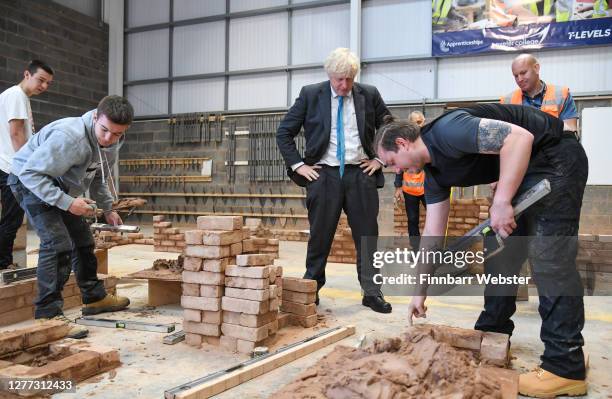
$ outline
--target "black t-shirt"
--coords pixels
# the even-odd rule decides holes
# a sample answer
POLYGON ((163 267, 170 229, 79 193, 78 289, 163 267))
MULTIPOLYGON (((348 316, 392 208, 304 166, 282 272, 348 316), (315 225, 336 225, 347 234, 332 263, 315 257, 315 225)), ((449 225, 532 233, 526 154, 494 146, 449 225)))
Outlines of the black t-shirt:
POLYGON ((422 138, 430 153, 431 163, 425 165, 425 196, 427 204, 431 204, 443 201, 449 197, 451 187, 465 187, 496 182, 499 178, 499 154, 478 154, 478 129, 481 118, 485 118, 504 121, 523 127, 534 135, 534 140, 531 156, 533 160, 539 151, 546 146, 557 143, 563 133, 563 122, 534 108, 516 105, 482 104, 477 106, 449 111, 421 129, 422 138))

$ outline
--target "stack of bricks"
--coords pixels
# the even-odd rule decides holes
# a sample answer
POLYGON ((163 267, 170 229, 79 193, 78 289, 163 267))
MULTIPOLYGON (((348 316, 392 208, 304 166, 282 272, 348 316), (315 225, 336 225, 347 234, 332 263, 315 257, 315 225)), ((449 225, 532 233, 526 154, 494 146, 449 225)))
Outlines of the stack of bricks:
POLYGON ((225 291, 221 305, 223 312, 223 323, 221 327, 222 335, 219 341, 223 347, 231 351, 243 353, 251 353, 255 347, 264 345, 277 331, 279 327, 278 318, 280 300, 282 293, 282 267, 273 265, 273 257, 268 254, 245 254, 236 256, 236 265, 230 265, 225 268, 225 291))
POLYGON ((111 247, 119 245, 137 244, 154 245, 154 239, 149 238, 145 238, 143 233, 130 233, 124 234, 120 232, 104 231, 98 231, 94 233, 94 236, 97 240, 97 247, 111 248, 111 247), (101 245, 98 243, 104 243, 101 245))
POLYGON ((187 344, 198 347, 204 342, 218 346, 221 333, 222 314, 221 309, 221 299, 224 293, 225 274, 226 268, 233 261, 233 257, 241 253, 243 234, 241 217, 223 216, 199 216, 197 220, 197 230, 191 230, 184 233, 186 244, 183 263, 181 304, 184 310, 184 317, 183 328, 186 334, 185 339, 187 344))
POLYGON ((277 230, 272 230, 272 234, 274 238, 284 241, 293 241, 308 242, 310 235, 309 230, 295 230, 275 229, 277 230))
MULTIPOLYGON (((34 308, 33 303, 37 294, 37 287, 36 278, 16 282, 9 284, 0 286, 0 325, 7 325, 34 318, 34 308)), ((82 305, 80 290, 76 282, 75 275, 71 274, 62 291, 62 296, 64 299, 64 310, 82 305)), ((98 274, 98 278, 103 281, 106 289, 109 294, 116 294, 117 277, 98 274)))
MULTIPOLYGON (((453 237, 462 236, 473 228, 486 220, 489 216, 489 208, 490 206, 488 198, 472 198, 470 199, 456 199, 451 202, 447 231, 447 235, 453 237)), ((404 236, 408 234, 407 225, 407 216, 403 205, 395 208, 394 215, 394 231, 396 235, 404 236)), ((425 213, 424 209, 421 205, 420 220, 419 224, 421 229, 423 229, 425 213)))
POLYGON ((330 252, 327 260, 328 262, 343 263, 356 263, 356 252, 351 230, 348 224, 346 217, 342 216, 339 221, 330 252))
MULTIPOLYGON (((579 234, 579 247, 576 261, 578 270, 585 281, 589 278, 587 272, 595 272, 597 279, 596 288, 610 289, 610 277, 612 277, 612 235, 594 234, 579 234)), ((584 287, 589 287, 586 283, 584 287)))
POLYGON ((185 234, 181 233, 179 229, 172 227, 172 222, 166 221, 164 215, 153 216, 154 238, 153 236, 154 244, 154 251, 182 253, 186 246, 185 239, 185 234))
POLYGON ((282 279, 282 296, 281 311, 285 313, 289 314, 289 324, 305 327, 306 328, 315 326, 317 323, 317 317, 315 301, 316 300, 317 284, 315 280, 286 277, 282 279))

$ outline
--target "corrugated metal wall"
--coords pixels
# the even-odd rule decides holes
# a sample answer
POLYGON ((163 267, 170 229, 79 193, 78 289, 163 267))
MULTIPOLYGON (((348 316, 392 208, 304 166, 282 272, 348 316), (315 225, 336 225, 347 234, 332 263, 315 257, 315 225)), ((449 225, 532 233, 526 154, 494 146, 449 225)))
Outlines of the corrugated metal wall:
MULTIPOLYGON (((138 115, 158 115, 183 112, 283 108, 291 105, 303 85, 327 79, 320 66, 329 52, 337 47, 350 45, 350 16, 349 3, 264 14, 230 16, 228 28, 223 16, 226 12, 225 0, 173 0, 174 21, 212 16, 218 20, 173 28, 173 45, 172 76, 193 76, 193 80, 128 86, 127 93, 138 103, 138 115), (287 65, 320 65, 306 70, 283 70, 287 65), (168 87, 172 93, 172 104, 168 104, 168 87), (203 74, 218 74, 214 76, 196 76, 203 74), (265 68, 277 68, 265 73, 265 68), (226 45, 226 32, 230 39, 226 45)), ((362 82, 376 85, 386 101, 392 103, 412 102, 425 100, 492 99, 513 89, 515 85, 510 70, 510 63, 516 53, 433 59, 431 55, 431 2, 424 0, 369 0, 362 3, 362 41, 361 56, 366 65, 360 78, 362 82), (401 58, 400 62, 384 61, 391 58, 401 58)), ((536 52, 541 62, 541 73, 544 80, 569 86, 573 93, 612 93, 612 51, 609 47, 589 48, 536 52)), ((126 77, 128 81, 169 77, 170 28, 126 33, 126 77)), ((126 0, 127 28, 170 22, 170 0, 126 0)), ((311 2, 306 0, 230 0, 229 12, 251 12, 264 8, 311 2)))

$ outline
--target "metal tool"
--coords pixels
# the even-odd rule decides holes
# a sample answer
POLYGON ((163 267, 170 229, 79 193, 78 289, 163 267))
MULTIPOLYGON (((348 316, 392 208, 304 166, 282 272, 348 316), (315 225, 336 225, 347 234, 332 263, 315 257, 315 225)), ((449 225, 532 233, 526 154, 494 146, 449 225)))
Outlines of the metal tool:
POLYGON ((154 323, 150 323, 138 321, 109 319, 105 319, 90 317, 80 317, 75 320, 76 324, 101 327, 135 330, 144 331, 155 332, 170 333, 174 331, 175 327, 174 323, 168 324, 154 323))
MULTIPOLYGON (((485 246, 487 249, 485 260, 499 253, 504 247, 503 239, 491 229, 490 218, 471 230, 462 237, 451 244, 448 248, 451 251, 459 251, 470 247, 482 237, 485 241, 485 246)), ((514 207, 513 206, 515 218, 531 206, 551 192, 550 182, 546 179, 543 180, 518 197, 513 201, 514 207)))
POLYGON ((181 330, 168 335, 163 338, 163 343, 169 345, 173 345, 177 343, 185 340, 185 331, 181 330))
POLYGON ((137 233, 141 230, 139 226, 125 225, 115 225, 99 223, 91 223, 90 227, 92 231, 107 231, 125 233, 137 233))
POLYGON ((31 268, 24 268, 11 270, 1 271, 0 277, 2 284, 8 284, 19 281, 27 279, 36 277, 36 273, 37 269, 35 266, 31 268))

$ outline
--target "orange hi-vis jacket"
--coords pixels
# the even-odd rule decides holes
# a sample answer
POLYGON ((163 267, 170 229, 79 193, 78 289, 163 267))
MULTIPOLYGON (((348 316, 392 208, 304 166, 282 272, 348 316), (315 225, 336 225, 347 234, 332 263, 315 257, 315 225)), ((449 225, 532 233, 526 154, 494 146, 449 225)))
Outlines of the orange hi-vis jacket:
POLYGON ((423 170, 418 173, 411 173, 404 171, 403 175, 402 188, 403 192, 409 195, 416 196, 420 196, 424 194, 424 182, 425 174, 423 170))
MULTIPOLYGON (((548 114, 558 118, 562 110, 562 108, 569 94, 569 87, 558 87, 548 83, 542 100, 542 104, 540 110, 548 114)), ((517 89, 510 94, 500 98, 500 102, 503 104, 510 104, 523 105, 523 95, 522 90, 517 89)))

